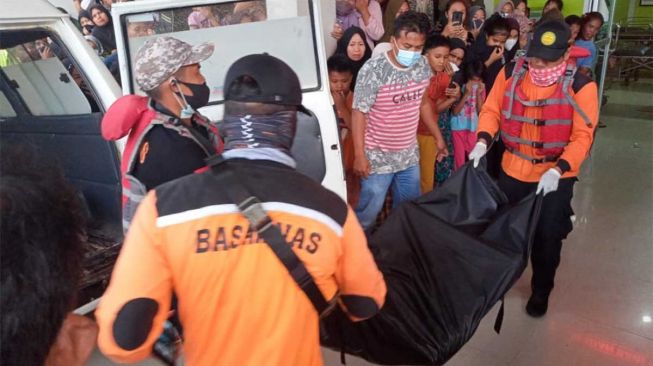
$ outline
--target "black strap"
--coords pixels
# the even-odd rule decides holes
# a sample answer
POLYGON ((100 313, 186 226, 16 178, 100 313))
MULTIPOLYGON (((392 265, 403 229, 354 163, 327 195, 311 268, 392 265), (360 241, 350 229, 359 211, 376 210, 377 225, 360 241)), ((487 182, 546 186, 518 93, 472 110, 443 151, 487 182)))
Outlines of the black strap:
POLYGON ((332 308, 335 303, 335 297, 333 302, 327 301, 302 262, 293 251, 281 232, 278 226, 272 224, 272 220, 264 209, 259 199, 251 194, 242 180, 238 179, 236 170, 218 154, 207 159, 207 163, 224 182, 221 186, 233 202, 237 204, 240 211, 247 219, 252 227, 261 236, 281 262, 295 281, 310 300, 320 316, 326 315, 332 308), (219 169, 215 168, 219 165, 219 169))
POLYGON ((216 151, 216 149, 210 141, 210 140, 197 130, 194 124, 189 125, 191 126, 183 125, 189 132, 204 151, 210 157, 214 155, 216 151))
POLYGON ((494 329, 497 334, 500 334, 500 330, 501 330, 504 317, 504 298, 501 298, 501 305, 499 311, 495 320, 494 329))

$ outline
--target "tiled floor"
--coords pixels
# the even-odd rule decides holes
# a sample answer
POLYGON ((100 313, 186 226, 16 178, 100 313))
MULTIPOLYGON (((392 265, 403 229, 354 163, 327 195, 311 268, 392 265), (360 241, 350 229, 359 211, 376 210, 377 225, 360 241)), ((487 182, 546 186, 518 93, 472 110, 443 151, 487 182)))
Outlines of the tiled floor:
MULTIPOLYGON (((592 155, 586 163, 573 200, 576 213, 575 229, 564 244, 563 259, 557 278, 557 286, 551 298, 549 312, 543 319, 531 319, 523 310, 529 291, 529 269, 506 297, 506 312, 501 335, 494 334, 493 325, 497 307, 483 321, 472 339, 447 365, 452 366, 564 366, 568 365, 593 366, 653 366, 653 296, 653 112, 653 81, 641 81, 626 88, 615 83, 606 92, 610 101, 603 111, 602 119, 609 127, 599 130, 592 155)), ((339 353, 324 350, 325 365, 332 366, 341 364, 339 353)), ((112 364, 96 354, 90 364, 99 366, 112 364)), ((359 366, 370 364, 348 356, 346 365, 359 366)), ((149 361, 142 365, 155 365, 149 361)))

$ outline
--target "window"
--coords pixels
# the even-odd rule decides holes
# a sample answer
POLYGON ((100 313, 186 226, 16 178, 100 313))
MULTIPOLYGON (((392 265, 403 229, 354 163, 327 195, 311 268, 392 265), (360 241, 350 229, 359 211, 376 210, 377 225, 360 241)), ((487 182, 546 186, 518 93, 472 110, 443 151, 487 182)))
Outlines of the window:
POLYGON ((8 100, 5 95, 1 90, 0 93, 0 118, 12 117, 16 117, 17 115, 15 111, 8 100))
POLYGON ((132 86, 137 93, 141 93, 133 79, 133 64, 136 53, 146 40, 163 34, 177 38, 194 45, 210 40, 215 46, 215 51, 212 57, 202 63, 202 71, 211 90, 210 103, 223 101, 223 82, 228 67, 236 60, 249 54, 266 52, 281 59, 290 65, 298 74, 303 90, 314 90, 319 88, 319 74, 310 0, 260 0, 258 1, 243 1, 200 6, 168 9, 136 14, 125 15, 121 17, 128 40, 128 55, 132 72, 132 86))
MULTIPOLYGON (((36 116, 71 115, 88 114, 99 110, 91 91, 61 45, 45 30, 0 31, 0 37, 3 41, 3 47, 0 51, 0 69, 4 80, 9 84, 9 88, 21 99, 27 111, 36 116)), ((4 116, 4 102, 0 101, 4 116)), ((8 102, 7 98, 3 99, 8 102)))

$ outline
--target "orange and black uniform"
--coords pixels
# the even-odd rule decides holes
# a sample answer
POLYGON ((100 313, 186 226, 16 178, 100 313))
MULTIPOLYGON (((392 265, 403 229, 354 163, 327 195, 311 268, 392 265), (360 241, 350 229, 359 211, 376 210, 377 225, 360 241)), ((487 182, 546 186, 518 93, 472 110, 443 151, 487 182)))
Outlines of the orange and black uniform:
MULTIPOLYGON (((312 304, 268 246, 257 234, 219 186, 219 170, 185 177, 163 185, 150 192, 139 207, 118 260, 110 283, 96 313, 100 327, 99 346, 106 355, 119 362, 135 362, 148 356, 168 314, 172 291, 177 295, 179 315, 184 328, 184 357, 189 365, 321 365, 318 315, 312 304)), ((303 262, 327 300, 338 294, 341 307, 354 319, 370 318, 383 306, 386 290, 385 283, 367 247, 365 236, 353 212, 338 196, 288 166, 265 160, 230 159, 232 165, 253 195, 257 196, 296 254, 303 262)))
MULTIPOLYGON (((557 190, 548 194, 544 198, 531 253, 533 269, 532 285, 534 293, 548 295, 554 286, 555 272, 560 262, 560 254, 562 242, 573 228, 570 218, 573 214, 571 206, 574 185, 582 163, 588 155, 593 142, 594 132, 598 118, 597 85, 582 74, 577 74, 574 84, 583 85, 577 90, 569 90, 570 94, 589 119, 589 127, 578 111, 573 112, 571 135, 568 143, 563 152, 556 161, 535 164, 508 151, 504 153, 502 160, 502 170, 498 180, 500 186, 511 202, 516 202, 535 191, 541 176, 550 168, 558 167, 563 173, 557 190)), ((478 137, 490 141, 499 132, 504 95, 509 89, 512 75, 508 79, 504 68, 498 75, 479 116, 478 137)), ((547 99, 556 91, 557 83, 547 87, 540 87, 533 84, 527 70, 522 80, 520 86, 529 101, 547 99)), ((539 127, 524 122, 520 137, 533 141, 540 141, 539 127)), ((541 119, 541 107, 525 107, 524 117, 541 119)), ((535 157, 542 157, 533 146, 520 145, 519 150, 522 154, 535 157)))

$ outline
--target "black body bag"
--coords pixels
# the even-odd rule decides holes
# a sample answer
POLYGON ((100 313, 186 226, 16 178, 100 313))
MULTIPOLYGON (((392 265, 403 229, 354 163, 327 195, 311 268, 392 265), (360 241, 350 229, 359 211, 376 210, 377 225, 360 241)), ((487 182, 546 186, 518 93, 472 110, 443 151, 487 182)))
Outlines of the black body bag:
POLYGON ((460 169, 440 187, 416 200, 406 203, 395 209, 388 219, 371 237, 369 246, 387 284, 387 294, 384 306, 376 317, 360 322, 351 322, 339 308, 321 321, 321 342, 324 346, 380 364, 441 365, 452 357, 473 335, 481 320, 515 283, 526 267, 530 245, 539 214, 540 198, 532 195, 515 205, 508 205, 506 197, 482 167, 474 168, 468 163, 460 169))

